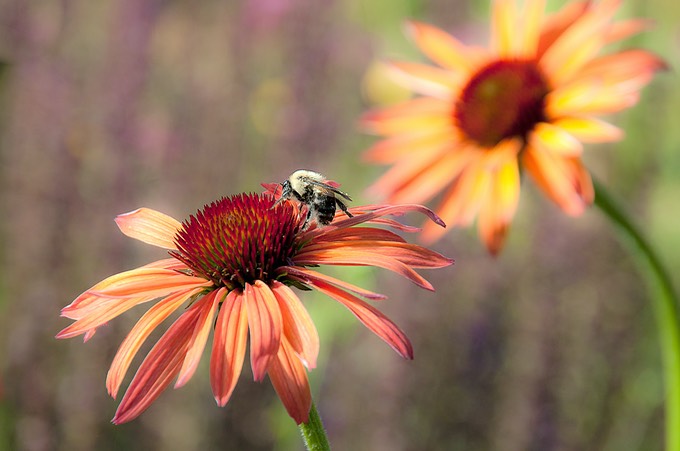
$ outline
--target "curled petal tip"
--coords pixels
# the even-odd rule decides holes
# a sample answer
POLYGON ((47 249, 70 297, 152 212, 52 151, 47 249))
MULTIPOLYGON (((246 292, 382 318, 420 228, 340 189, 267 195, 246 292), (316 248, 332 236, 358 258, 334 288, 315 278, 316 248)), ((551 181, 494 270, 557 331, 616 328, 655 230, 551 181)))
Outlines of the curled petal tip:
POLYGON ((433 213, 432 221, 443 228, 446 228, 446 224, 445 223, 440 217, 433 213))

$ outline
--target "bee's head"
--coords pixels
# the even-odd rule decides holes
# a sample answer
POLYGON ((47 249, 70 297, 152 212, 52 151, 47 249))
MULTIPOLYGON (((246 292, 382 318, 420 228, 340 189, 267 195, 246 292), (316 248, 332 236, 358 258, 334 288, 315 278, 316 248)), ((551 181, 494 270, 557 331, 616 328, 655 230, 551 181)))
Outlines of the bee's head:
POLYGON ((281 182, 282 189, 281 198, 279 199, 290 199, 293 195, 293 191, 291 183, 289 180, 285 180, 282 184, 281 182))
POLYGON ((273 205, 272 208, 276 206, 285 200, 287 200, 293 197, 293 192, 291 184, 289 180, 287 180, 280 184, 282 188, 281 196, 279 198, 273 205))

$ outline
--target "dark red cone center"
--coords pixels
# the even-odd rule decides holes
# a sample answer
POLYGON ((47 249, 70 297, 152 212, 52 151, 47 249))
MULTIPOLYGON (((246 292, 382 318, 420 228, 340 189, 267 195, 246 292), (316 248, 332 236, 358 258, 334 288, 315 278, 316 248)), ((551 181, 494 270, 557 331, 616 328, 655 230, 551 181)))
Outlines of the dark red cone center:
POLYGON ((276 268, 287 264, 296 251, 296 239, 301 223, 300 217, 287 202, 272 209, 273 201, 268 195, 242 194, 221 199, 206 206, 183 223, 183 229, 176 234, 175 241, 179 250, 170 253, 183 262, 198 275, 213 281, 216 286, 223 286, 232 289, 257 280, 270 281, 276 268))
POLYGON ((526 137, 527 133, 539 122, 545 120, 544 108, 546 95, 549 91, 549 87, 534 61, 510 60, 500 60, 489 64, 481 69, 470 79, 454 109, 454 119, 458 128, 469 138, 483 147, 493 147, 504 139, 513 136, 526 137))

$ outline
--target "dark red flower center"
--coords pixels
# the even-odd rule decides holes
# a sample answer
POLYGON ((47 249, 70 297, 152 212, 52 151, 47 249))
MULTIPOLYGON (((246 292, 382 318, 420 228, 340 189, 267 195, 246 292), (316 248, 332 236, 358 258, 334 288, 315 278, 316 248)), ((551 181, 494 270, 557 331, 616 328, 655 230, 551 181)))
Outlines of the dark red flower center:
POLYGON ((175 257, 182 261, 197 275, 213 281, 216 286, 223 286, 229 289, 243 287, 245 283, 252 283, 256 280, 269 281, 278 267, 287 265, 297 249, 296 239, 301 225, 301 219, 289 203, 283 203, 272 209, 273 201, 269 195, 242 194, 221 199, 206 206, 183 223, 183 228, 174 238, 179 251, 170 252, 175 257))
POLYGON ((514 136, 525 137, 535 124, 545 120, 544 108, 546 95, 550 90, 542 74, 534 61, 510 60, 499 60, 491 63, 481 69, 470 79, 454 109, 454 119, 458 128, 470 139, 485 147, 493 147, 505 138, 514 136))

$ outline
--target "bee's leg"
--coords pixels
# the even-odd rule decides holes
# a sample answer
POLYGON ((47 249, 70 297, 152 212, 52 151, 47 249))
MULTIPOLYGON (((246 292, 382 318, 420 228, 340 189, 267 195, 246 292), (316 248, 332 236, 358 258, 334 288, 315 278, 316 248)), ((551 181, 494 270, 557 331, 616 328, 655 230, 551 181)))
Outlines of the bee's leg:
POLYGON ((349 212, 347 207, 343 202, 336 198, 335 201, 339 208, 349 217, 353 217, 353 215, 349 212))
POLYGON ((307 212, 304 223, 303 224, 301 230, 304 231, 308 229, 310 225, 312 213, 312 211, 308 206, 307 211, 307 212))

